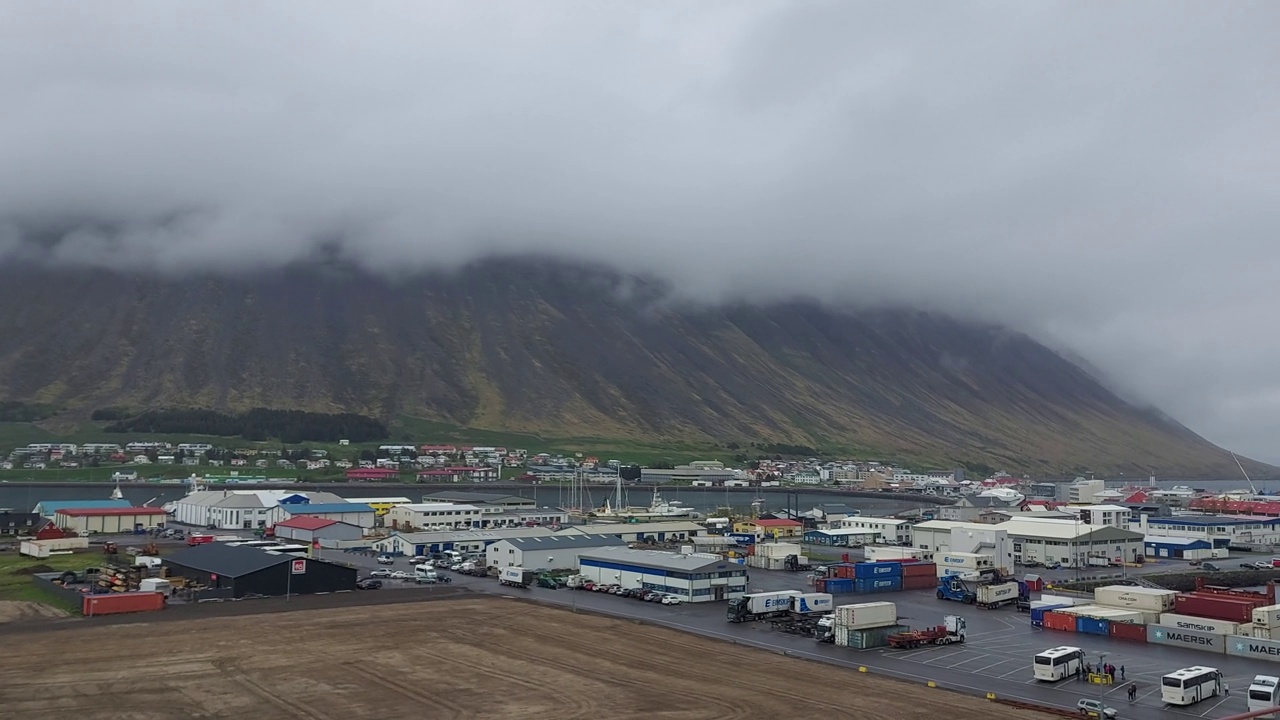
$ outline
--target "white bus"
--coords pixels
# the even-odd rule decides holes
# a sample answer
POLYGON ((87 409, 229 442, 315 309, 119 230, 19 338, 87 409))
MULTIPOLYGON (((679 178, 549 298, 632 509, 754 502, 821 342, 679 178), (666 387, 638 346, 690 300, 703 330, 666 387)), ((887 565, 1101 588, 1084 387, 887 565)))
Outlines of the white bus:
POLYGON ((1164 675, 1161 681, 1161 694, 1164 703, 1175 705, 1189 705, 1220 694, 1226 686, 1222 673, 1218 669, 1200 666, 1192 666, 1164 675))
MULTIPOLYGON (((1253 680, 1248 690, 1248 711, 1255 711, 1280 706, 1280 677, 1273 676, 1257 675, 1253 680)), ((1256 716, 1262 718, 1277 718, 1277 713, 1256 716)))
POLYGON ((1054 681, 1076 676, 1084 664, 1085 654, 1083 650, 1077 647, 1063 646, 1047 650, 1034 656, 1034 676, 1035 680, 1054 681))

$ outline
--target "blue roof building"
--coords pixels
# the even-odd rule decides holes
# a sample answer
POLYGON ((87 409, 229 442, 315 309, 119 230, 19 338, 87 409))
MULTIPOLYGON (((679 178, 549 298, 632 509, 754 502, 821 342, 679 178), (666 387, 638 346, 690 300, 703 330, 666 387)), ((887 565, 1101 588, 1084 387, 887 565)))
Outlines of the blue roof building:
POLYGON ((273 517, 273 522, 278 522, 290 517, 305 516, 336 520, 356 526, 366 530, 373 528, 375 524, 376 512, 371 505, 358 503, 307 503, 309 504, 278 505, 273 512, 278 514, 273 517))
POLYGON ((51 520, 59 509, 88 509, 111 508, 125 508, 133 506, 128 500, 104 499, 100 500, 38 501, 32 511, 51 520))
POLYGON ((1144 540, 1145 555, 1149 557, 1193 560, 1213 558, 1213 544, 1210 540, 1185 537, 1149 537, 1144 540))

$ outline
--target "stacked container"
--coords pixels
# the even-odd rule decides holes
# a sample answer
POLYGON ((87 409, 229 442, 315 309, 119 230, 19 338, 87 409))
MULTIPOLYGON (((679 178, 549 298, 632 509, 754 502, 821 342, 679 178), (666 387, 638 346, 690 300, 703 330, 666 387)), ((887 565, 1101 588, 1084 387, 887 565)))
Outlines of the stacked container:
POLYGON ((1252 612, 1252 618, 1251 635, 1256 638, 1270 640, 1274 639, 1280 640, 1280 605, 1270 605, 1256 608, 1252 612))
POLYGON ((874 602, 837 606, 834 611, 834 639, 837 646, 865 649, 885 646, 889 635, 910 629, 897 624, 896 604, 888 602, 874 602))
POLYGON ((1094 592, 1095 604, 1108 607, 1123 608, 1158 614, 1174 610, 1177 592, 1170 590, 1141 587, 1123 586, 1106 586, 1097 588, 1094 592))
POLYGON ((990 570, 995 568, 995 559, 993 555, 987 554, 950 552, 939 554, 936 558, 936 577, 943 577, 954 575, 963 575, 984 570, 990 570))
POLYGON ((1041 627, 1044 625, 1044 617, 1046 613, 1071 606, 1059 605, 1041 605, 1037 606, 1038 601, 1033 601, 1030 613, 1030 621, 1032 626, 1041 627))
POLYGON ((935 588, 937 583, 935 574, 936 568, 934 563, 919 562, 921 563, 906 563, 902 565, 902 590, 931 590, 935 588))
POLYGON ((1265 600, 1256 600, 1235 596, 1212 594, 1190 593, 1176 596, 1174 607, 1177 614, 1216 619, 1237 623, 1252 623, 1252 610, 1265 604, 1265 600))
POLYGON ((1158 624, 1173 629, 1221 635, 1236 635, 1240 624, 1228 621, 1171 613, 1162 613, 1158 624))

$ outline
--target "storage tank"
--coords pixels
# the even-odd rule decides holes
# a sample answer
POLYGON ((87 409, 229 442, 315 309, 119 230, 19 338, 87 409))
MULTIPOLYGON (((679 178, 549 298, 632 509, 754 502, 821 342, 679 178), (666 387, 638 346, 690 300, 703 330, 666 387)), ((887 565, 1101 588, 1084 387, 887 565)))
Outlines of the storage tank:
POLYGON ((896 605, 891 602, 872 602, 837 606, 834 613, 836 626, 854 629, 862 629, 894 625, 897 621, 896 605))
POLYGON ((1095 604, 1112 607, 1131 608, 1147 612, 1161 613, 1173 610, 1177 592, 1170 590, 1128 586, 1105 586, 1097 588, 1094 592, 1095 604))

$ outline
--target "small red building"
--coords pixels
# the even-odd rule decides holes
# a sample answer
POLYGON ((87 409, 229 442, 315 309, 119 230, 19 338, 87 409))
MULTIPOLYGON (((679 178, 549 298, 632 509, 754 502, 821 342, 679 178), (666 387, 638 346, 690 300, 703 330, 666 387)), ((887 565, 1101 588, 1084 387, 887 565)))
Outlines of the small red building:
POLYGON ((391 468, 352 468, 345 471, 345 476, 347 480, 359 481, 382 480, 382 481, 399 479, 399 470, 391 468))

